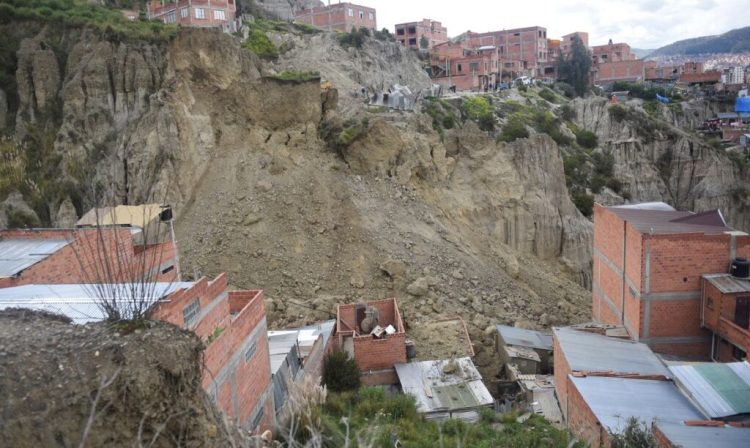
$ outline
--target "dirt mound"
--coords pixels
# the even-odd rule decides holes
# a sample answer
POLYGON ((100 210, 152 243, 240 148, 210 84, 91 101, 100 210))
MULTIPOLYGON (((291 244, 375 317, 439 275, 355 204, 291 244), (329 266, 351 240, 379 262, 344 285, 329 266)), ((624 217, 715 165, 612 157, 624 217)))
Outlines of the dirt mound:
POLYGON ((85 325, 72 325, 63 317, 23 310, 0 311, 0 394, 3 398, 0 426, 0 446, 26 447, 71 446, 228 446, 230 438, 222 419, 201 387, 203 343, 191 333, 161 322, 146 322, 137 327, 102 323, 85 325))

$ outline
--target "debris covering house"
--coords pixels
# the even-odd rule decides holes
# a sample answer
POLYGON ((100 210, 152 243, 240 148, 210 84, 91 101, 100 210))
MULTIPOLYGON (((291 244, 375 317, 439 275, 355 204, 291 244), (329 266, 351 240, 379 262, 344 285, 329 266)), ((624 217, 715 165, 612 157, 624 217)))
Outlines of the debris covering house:
POLYGON ((628 206, 606 207, 596 204, 594 210, 593 293, 592 315, 595 321, 624 326, 634 340, 647 343, 654 351, 706 360, 711 352, 712 333, 701 326, 701 302, 703 275, 713 273, 727 273, 730 262, 737 257, 750 257, 750 236, 727 226, 720 212, 715 210, 698 214, 676 210, 664 203, 648 203, 628 206))
POLYGON ((169 322, 193 332, 207 343, 204 355, 205 368, 202 385, 216 403, 218 408, 244 428, 258 432, 273 428, 275 421, 263 291, 228 291, 227 277, 223 274, 211 281, 204 277, 195 282, 137 283, 102 284, 28 285, 0 289, 0 308, 23 308, 46 311, 64 315, 77 324, 99 321, 108 318, 100 304, 102 297, 112 301, 126 309, 125 301, 143 300, 145 307, 150 309, 150 318, 169 322))
POLYGON ((428 420, 444 420, 450 418, 456 418, 472 422, 478 421, 480 417, 477 409, 484 406, 492 406, 494 400, 482 381, 482 377, 469 357, 446 360, 422 361, 396 364, 395 368, 402 391, 407 394, 411 395, 415 398, 418 412, 424 414, 428 420))
POLYGON ((551 372, 553 366, 552 361, 553 342, 552 335, 537 331, 502 325, 496 325, 496 350, 506 364, 513 364, 517 365, 521 374, 545 374, 551 372))
POLYGON ((406 362, 406 334, 399 310, 395 298, 373 301, 363 303, 342 305, 337 306, 337 316, 335 337, 337 346, 347 352, 355 361, 360 371, 362 383, 368 385, 385 385, 396 384, 398 380, 394 366, 406 362))

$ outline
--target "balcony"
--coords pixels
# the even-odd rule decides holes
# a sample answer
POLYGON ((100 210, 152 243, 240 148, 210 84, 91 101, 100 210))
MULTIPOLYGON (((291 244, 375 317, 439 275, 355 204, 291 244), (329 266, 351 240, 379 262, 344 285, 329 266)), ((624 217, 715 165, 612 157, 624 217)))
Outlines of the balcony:
POLYGON ((719 324, 717 333, 721 335, 725 339, 740 348, 747 353, 750 352, 750 329, 741 327, 726 317, 721 317, 719 320, 719 324))

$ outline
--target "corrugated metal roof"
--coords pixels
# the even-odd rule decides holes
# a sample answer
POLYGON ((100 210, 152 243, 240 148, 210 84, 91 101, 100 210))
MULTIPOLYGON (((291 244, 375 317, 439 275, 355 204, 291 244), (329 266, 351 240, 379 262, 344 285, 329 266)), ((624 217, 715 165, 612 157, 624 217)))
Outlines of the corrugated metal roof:
POLYGON ((562 354, 568 362, 571 369, 575 371, 611 371, 617 373, 632 373, 644 375, 658 375, 669 376, 669 371, 647 345, 635 342, 567 328, 556 328, 552 331, 559 342, 562 354))
POLYGON ((724 364, 720 363, 701 363, 669 367, 678 385, 709 418, 715 418, 726 417, 744 413, 750 413, 750 363, 746 362, 724 364))
POLYGON ((2 239, 0 242, 0 277, 10 277, 16 275, 25 269, 42 260, 69 244, 68 240, 38 239, 2 239))
POLYGON ((298 356, 304 357, 307 352, 304 348, 310 348, 321 335, 323 339, 322 347, 326 347, 334 329, 336 320, 329 320, 323 322, 295 329, 286 330, 268 331, 269 350, 271 359, 271 372, 276 373, 283 363, 287 356, 294 346, 299 345, 301 349, 298 356))
POLYGON ((707 274, 702 276, 721 292, 724 293, 733 293, 750 292, 750 279, 741 279, 734 277, 730 274, 707 274))
POLYGON ((674 446, 685 448, 734 448, 746 446, 750 443, 750 428, 736 428, 727 426, 723 427, 691 426, 687 426, 683 424, 665 423, 658 423, 657 427, 668 439, 674 446))
POLYGON ((459 367, 455 373, 445 373, 443 368, 451 361, 447 360, 425 361, 394 365, 403 391, 415 397, 418 411, 422 413, 439 413, 456 410, 491 405, 494 401, 491 395, 485 386, 479 373, 469 357, 455 359, 459 367))
POLYGON ((193 282, 177 282, 173 283, 154 283, 145 290, 134 284, 97 285, 89 284, 41 285, 27 285, 0 289, 0 310, 7 308, 22 308, 45 311, 63 315, 72 319, 74 323, 79 324, 104 320, 106 316, 98 304, 98 291, 102 291, 109 297, 119 297, 117 302, 125 302, 125 297, 132 296, 131 291, 141 290, 148 303, 153 303, 177 290, 186 289, 192 286, 193 282))
POLYGON ((530 330, 502 325, 497 325, 496 328, 507 345, 513 345, 548 350, 552 351, 553 347, 552 336, 548 334, 537 331, 530 330))
POLYGON ((624 429, 629 418, 633 417, 650 426, 653 421, 678 423, 688 420, 702 420, 702 416, 678 390, 672 382, 666 381, 635 379, 628 379, 609 377, 569 377, 589 407, 603 426, 612 432, 619 433, 624 429))
POLYGON ((607 208, 622 219, 627 221, 642 233, 647 234, 675 234, 690 233, 719 234, 734 230, 725 224, 723 218, 718 210, 714 210, 697 214, 685 211, 667 210, 657 203, 647 203, 645 208, 639 208, 631 206, 615 206, 607 208))

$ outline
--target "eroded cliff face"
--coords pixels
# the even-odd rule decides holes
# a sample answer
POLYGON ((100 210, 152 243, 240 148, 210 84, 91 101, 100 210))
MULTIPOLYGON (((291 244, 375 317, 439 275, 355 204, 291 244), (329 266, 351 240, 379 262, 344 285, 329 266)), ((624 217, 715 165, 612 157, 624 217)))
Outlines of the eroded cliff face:
MULTIPOLYGON (((690 102, 681 114, 677 114, 665 108, 660 109, 662 116, 647 123, 650 128, 656 123, 657 128, 645 129, 639 121, 626 119, 619 121, 613 118, 608 109, 610 104, 604 99, 575 100, 572 104, 577 112, 576 124, 597 133, 602 150, 611 152, 615 160, 615 174, 623 183, 633 202, 664 201, 681 210, 702 211, 715 208, 720 208, 732 226, 742 230, 750 229, 750 217, 748 205, 747 192, 750 187, 744 161, 733 159, 725 150, 713 148, 687 130, 706 117, 714 114, 714 107, 690 102), (674 126, 675 122, 685 124, 685 128, 674 126)), ((622 198, 612 198, 613 203, 621 202, 622 198)))

